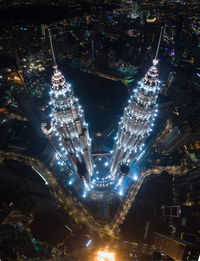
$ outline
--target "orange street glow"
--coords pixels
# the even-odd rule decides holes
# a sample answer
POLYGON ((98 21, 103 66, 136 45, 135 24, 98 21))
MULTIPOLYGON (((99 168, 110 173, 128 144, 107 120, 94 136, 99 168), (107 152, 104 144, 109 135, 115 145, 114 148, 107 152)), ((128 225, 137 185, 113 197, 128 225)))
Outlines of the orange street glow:
POLYGON ((106 251, 99 251, 97 252, 97 256, 95 260, 96 261, 115 261, 115 254, 114 252, 110 252, 105 250, 106 251))

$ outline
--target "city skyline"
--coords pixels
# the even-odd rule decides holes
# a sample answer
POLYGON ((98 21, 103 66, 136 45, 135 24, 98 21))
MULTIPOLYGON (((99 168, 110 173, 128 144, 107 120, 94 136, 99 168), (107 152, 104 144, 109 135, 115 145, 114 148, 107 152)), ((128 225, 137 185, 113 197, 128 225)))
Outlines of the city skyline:
POLYGON ((199 109, 200 71, 199 4, 196 0, 134 1, 130 0, 122 1, 44 1, 19 1, 1 1, 0 60, 0 221, 0 258, 9 257, 13 260, 41 258, 52 260, 104 260, 105 258, 117 261, 132 260, 161 260, 164 255, 176 260, 186 259, 195 261, 200 254, 197 246, 200 242, 198 217, 199 213, 200 126, 199 109), (167 249, 165 244, 170 244, 171 248, 167 249), (183 243, 183 250, 179 251, 183 243))

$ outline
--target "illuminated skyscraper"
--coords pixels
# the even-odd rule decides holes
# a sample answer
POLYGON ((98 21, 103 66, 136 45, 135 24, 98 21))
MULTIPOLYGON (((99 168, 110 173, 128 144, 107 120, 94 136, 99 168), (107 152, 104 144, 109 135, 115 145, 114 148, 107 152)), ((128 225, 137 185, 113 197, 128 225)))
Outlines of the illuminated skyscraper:
POLYGON ((71 85, 67 82, 62 74, 58 69, 55 59, 50 34, 50 41, 52 49, 52 53, 54 62, 54 72, 51 80, 52 82, 52 87, 50 91, 50 103, 51 112, 50 116, 51 120, 51 128, 47 133, 50 140, 56 149, 57 153, 56 157, 61 165, 70 164, 73 169, 82 177, 86 186, 87 186, 89 178, 92 174, 91 145, 91 140, 89 136, 88 128, 83 115, 83 110, 79 104, 78 99, 74 95, 71 85))
MULTIPOLYGON (((88 128, 84 118, 83 111, 77 99, 74 95, 71 85, 67 82, 62 74, 58 69, 53 50, 51 35, 50 40, 54 64, 54 72, 52 78, 52 87, 50 93, 50 105, 51 111, 50 115, 51 121, 51 127, 49 131, 43 128, 44 133, 46 133, 57 152, 56 156, 60 165, 70 165, 73 170, 83 179, 86 188, 90 190, 94 188, 94 184, 100 180, 99 174, 99 170, 97 169, 94 177, 91 153, 91 140, 89 136, 88 128)), ((107 162, 104 164, 110 165, 110 173, 105 177, 102 176, 102 183, 100 186, 105 187, 106 178, 109 178, 111 184, 115 183, 118 187, 122 183, 123 177, 129 172, 129 168, 132 164, 137 162, 143 155, 145 151, 145 141, 153 129, 155 119, 158 113, 157 104, 156 104, 160 88, 158 77, 158 62, 157 57, 162 34, 161 29, 157 51, 153 64, 138 84, 129 100, 119 124, 118 131, 115 140, 111 163, 107 162)), ((118 194, 123 195, 121 189, 118 194)), ((86 192, 83 193, 85 198, 86 192)))
POLYGON ((128 172, 128 168, 124 166, 130 166, 141 158, 145 151, 145 141, 150 134, 153 129, 155 119, 157 115, 158 111, 156 103, 160 88, 159 85, 157 64, 158 64, 157 56, 159 48, 162 33, 162 29, 161 31, 158 46, 155 59, 153 61, 153 65, 149 69, 143 78, 138 82, 138 86, 133 90, 134 94, 130 98, 126 107, 125 107, 123 116, 120 120, 117 134, 115 138, 116 142, 115 142, 113 155, 110 172, 114 179, 118 175, 118 171, 122 176, 128 172))

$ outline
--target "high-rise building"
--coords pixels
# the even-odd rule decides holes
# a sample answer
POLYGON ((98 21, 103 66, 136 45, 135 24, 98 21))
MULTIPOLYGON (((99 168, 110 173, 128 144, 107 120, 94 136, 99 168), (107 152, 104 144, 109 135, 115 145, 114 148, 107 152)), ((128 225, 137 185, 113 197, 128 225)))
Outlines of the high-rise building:
POLYGON ((120 120, 117 134, 115 138, 116 139, 110 171, 113 178, 117 176, 119 171, 121 177, 119 182, 121 182, 123 176, 128 173, 128 166, 130 166, 141 158, 145 151, 145 141, 150 134, 153 129, 155 119, 158 113, 157 104, 156 104, 160 88, 159 86, 158 73, 158 69, 157 67, 158 63, 157 56, 161 39, 162 33, 162 28, 161 30, 158 46, 155 58, 153 61, 153 64, 142 79, 142 80, 138 82, 138 86, 133 90, 134 94, 130 98, 128 101, 128 105, 125 107, 123 116, 120 120))
POLYGON ((128 104, 125 108, 123 116, 119 124, 113 156, 111 168, 111 174, 114 176, 117 172, 121 163, 131 165, 135 161, 139 160, 144 153, 145 141, 150 134, 152 130, 156 116, 158 111, 156 102, 159 93, 158 68, 157 69, 158 60, 153 60, 153 64, 147 72, 143 79, 139 82, 137 87, 134 91, 134 94, 129 98, 128 104))
MULTIPOLYGON (((58 69, 58 67, 55 62, 55 58, 54 53, 52 47, 52 52, 54 61, 54 72, 52 78, 52 87, 50 91, 50 104, 51 112, 50 116, 51 120, 50 119, 51 128, 47 131, 44 127, 43 130, 45 134, 47 134, 50 140, 57 152, 56 156, 60 163, 64 165, 65 164, 70 165, 73 170, 83 179, 86 187, 88 187, 88 181, 93 171, 91 155, 91 141, 88 130, 88 126, 84 119, 83 110, 79 103, 78 99, 74 95, 71 85, 67 82, 62 74, 58 69)), ((51 35, 50 37, 50 42, 52 46, 51 35)))

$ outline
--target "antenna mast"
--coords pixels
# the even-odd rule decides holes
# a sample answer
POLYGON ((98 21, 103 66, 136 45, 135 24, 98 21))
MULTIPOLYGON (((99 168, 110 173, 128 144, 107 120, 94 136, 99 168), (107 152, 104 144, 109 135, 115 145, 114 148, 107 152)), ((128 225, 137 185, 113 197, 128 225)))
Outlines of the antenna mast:
POLYGON ((162 34, 163 32, 163 25, 161 28, 158 44, 156 54, 154 59, 157 60, 157 58, 160 46, 162 34))
POLYGON ((52 55, 54 64, 56 65, 56 63, 54 51, 52 42, 51 31, 52 30, 48 29, 49 33, 50 42, 51 50, 52 55))

